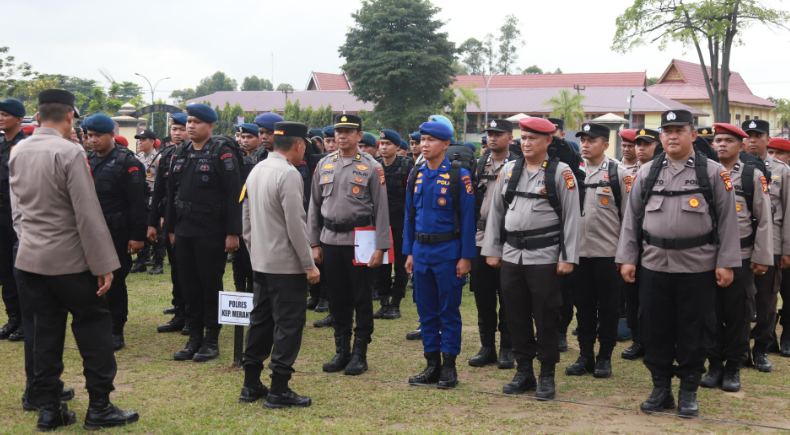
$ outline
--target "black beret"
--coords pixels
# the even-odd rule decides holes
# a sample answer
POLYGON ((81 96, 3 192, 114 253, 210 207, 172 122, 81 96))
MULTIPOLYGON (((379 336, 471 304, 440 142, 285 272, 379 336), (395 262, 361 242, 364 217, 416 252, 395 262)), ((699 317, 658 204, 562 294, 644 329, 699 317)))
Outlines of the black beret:
POLYGON ((75 105, 76 99, 72 93, 64 90, 56 89, 49 89, 42 91, 39 95, 39 105, 51 103, 65 104, 72 107, 74 111, 74 117, 79 119, 80 115, 79 112, 75 105))

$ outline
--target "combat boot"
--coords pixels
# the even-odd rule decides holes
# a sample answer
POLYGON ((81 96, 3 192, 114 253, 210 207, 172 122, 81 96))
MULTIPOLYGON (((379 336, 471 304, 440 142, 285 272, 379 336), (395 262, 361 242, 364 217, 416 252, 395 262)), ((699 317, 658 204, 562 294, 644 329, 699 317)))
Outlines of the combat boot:
POLYGON ((104 428, 123 426, 137 422, 140 416, 136 411, 125 411, 121 410, 111 403, 108 396, 90 401, 83 428, 87 430, 98 430, 104 428))
POLYGON ((782 357, 790 357, 790 327, 786 328, 787 332, 783 331, 780 349, 780 353, 782 357))
POLYGON ((754 366, 758 371, 767 373, 772 371, 772 366, 771 362, 767 358, 767 353, 763 350, 759 350, 755 348, 753 355, 753 362, 754 366))
POLYGON ((123 332, 120 332, 122 333, 112 335, 113 346, 113 350, 116 351, 122 350, 125 346, 125 342, 123 332))
POLYGON ((529 358, 520 358, 518 361, 517 371, 512 381, 503 387, 503 394, 522 394, 527 391, 531 391, 537 389, 537 382, 534 373, 533 360, 529 358))
POLYGON ((177 307, 173 306, 163 310, 163 314, 166 315, 171 315, 175 314, 176 308, 177 307))
POLYGON ((295 407, 310 407, 312 402, 310 397, 301 396, 291 390, 288 386, 288 378, 284 376, 272 374, 272 387, 271 391, 268 395, 263 407, 269 409, 279 409, 295 407))
POLYGON ((218 338, 220 331, 219 329, 206 329, 206 336, 200 349, 193 357, 193 361, 199 362, 203 362, 215 359, 215 358, 219 357, 220 353, 218 343, 218 338))
POLYGON ((130 269, 130 273, 137 273, 146 272, 147 268, 144 262, 143 261, 139 261, 130 269))
POLYGON ((697 373, 698 374, 688 375, 681 378, 678 402, 678 407, 677 412, 678 416, 686 418, 699 416, 699 407, 696 399, 697 391, 700 382, 701 374, 697 373))
POLYGON ((555 363, 541 363, 541 370, 535 395, 540 400, 553 400, 556 394, 555 383, 555 363))
POLYGON ((190 338, 184 349, 181 350, 174 353, 174 360, 179 361, 191 361, 196 353, 199 351, 202 346, 202 336, 199 341, 195 338, 190 337, 190 338))
POLYGON ((320 320, 314 321, 313 326, 316 328, 320 328, 331 327, 333 324, 333 316, 330 312, 325 318, 320 320))
POLYGON ((381 297, 379 296, 378 291, 376 288, 371 288, 371 297, 372 301, 376 301, 380 300, 381 297))
POLYGON ((319 302, 319 298, 311 296, 310 296, 307 301, 306 308, 308 310, 313 310, 317 307, 319 302))
POLYGON ((512 350, 512 343, 510 337, 508 333, 501 333, 501 337, 499 357, 497 364, 498 369, 511 369, 515 367, 515 361, 512 350))
POLYGON ((633 333, 633 342, 631 346, 622 352, 621 357, 628 360, 634 360, 645 355, 645 349, 643 344, 639 341, 638 334, 635 330, 633 333))
POLYGON ((724 374, 724 367, 721 361, 711 359, 709 365, 708 371, 707 372, 700 382, 700 386, 707 388, 716 388, 722 385, 724 374))
POLYGON ((438 388, 443 389, 450 389, 455 388, 458 384, 458 379, 456 367, 456 355, 446 353, 442 353, 442 365, 440 377, 438 383, 438 388))
POLYGON ((736 392, 740 391, 741 387, 740 372, 740 364, 728 361, 727 366, 724 372, 723 378, 721 384, 723 391, 730 392, 736 392))
MULTIPOLYGON (((22 397, 22 407, 23 411, 40 411, 41 409, 37 403, 38 402, 33 401, 31 397, 28 397, 27 390, 26 390, 22 397)), ((73 399, 75 395, 73 388, 63 388, 59 396, 59 401, 62 402, 69 401, 73 399)))
POLYGON ((411 341, 416 340, 420 340, 422 339, 421 326, 420 324, 417 329, 414 331, 408 332, 406 335, 406 339, 411 341))
POLYGON ((482 347, 476 355, 469 359, 468 364, 473 367, 483 367, 489 364, 497 363, 497 357, 494 337, 490 334, 485 333, 481 331, 480 336, 482 347))
POLYGON ((159 263, 155 263, 152 268, 148 273, 150 275, 160 275, 164 273, 163 264, 159 263))
POLYGON ((427 352, 423 354, 427 362, 426 368, 419 374, 409 378, 408 383, 412 385, 419 385, 434 384, 439 381, 441 373, 441 351, 436 351, 432 352, 427 352))
POLYGON ((560 353, 567 352, 568 348, 567 334, 560 334, 559 339, 559 349, 560 353))
POLYGON ((663 412, 667 409, 674 409, 676 406, 673 394, 671 388, 671 377, 667 376, 652 375, 652 379, 654 388, 649 398, 640 405, 640 410, 647 413, 654 412, 663 412))
POLYGON ((350 351, 350 336, 344 335, 345 336, 335 337, 336 350, 336 354, 331 361, 323 365, 323 371, 331 373, 342 371, 348 364, 351 358, 350 351))
POLYGON ((366 356, 368 343, 367 339, 355 337, 351 359, 345 367, 344 374, 348 376, 356 376, 361 374, 368 370, 368 366, 366 356))
POLYGON ((260 379, 262 369, 248 365, 244 367, 245 375, 244 383, 238 400, 241 403, 251 403, 266 397, 269 393, 269 389, 263 385, 260 379))
POLYGON ((402 317, 400 310, 400 306, 401 298, 393 298, 389 306, 389 310, 385 313, 383 318, 389 320, 393 320, 398 319, 402 317))
POLYGON ((327 299, 321 298, 318 304, 315 308, 315 312, 319 313, 328 312, 329 310, 329 303, 327 299))
POLYGON ((21 325, 21 316, 17 313, 8 313, 8 321, 0 330, 0 340, 5 340, 9 338, 21 325))
POLYGON ((611 356, 605 356, 599 355, 596 364, 594 368, 593 376, 596 378, 610 378, 612 375, 611 356))
POLYGON ((8 338, 9 343, 10 342, 20 342, 25 340, 25 330, 24 328, 21 324, 8 338))
POLYGON ((60 402, 53 402, 42 406, 37 423, 36 430, 39 431, 53 431, 59 427, 72 425, 76 423, 76 416, 73 411, 69 411, 66 403, 60 402))
POLYGON ((575 376, 581 376, 587 373, 593 373, 595 369, 594 348, 594 342, 585 342, 579 341, 580 349, 580 355, 575 363, 570 366, 566 367, 565 372, 566 375, 575 376))
POLYGON ((389 297, 385 296, 380 299, 380 308, 377 312, 373 314, 373 318, 376 319, 383 319, 386 313, 389 311, 390 301, 389 297))
POLYGON ((176 307, 174 316, 171 320, 164 324, 157 327, 157 332, 160 333, 178 332, 182 331, 185 326, 184 309, 181 307, 176 307))

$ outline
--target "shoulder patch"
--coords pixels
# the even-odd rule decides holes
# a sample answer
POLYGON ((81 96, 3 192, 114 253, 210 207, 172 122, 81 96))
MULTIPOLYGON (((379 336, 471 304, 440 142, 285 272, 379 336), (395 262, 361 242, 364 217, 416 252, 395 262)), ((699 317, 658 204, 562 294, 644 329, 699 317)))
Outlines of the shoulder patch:
POLYGON ((223 154, 220 158, 220 160, 224 160, 228 158, 232 157, 232 153, 225 153, 227 154, 223 154))
POLYGON ((137 166, 133 166, 128 169, 128 172, 131 173, 135 171, 139 171, 139 168, 137 166))
POLYGON ((759 178, 761 183, 764 194, 768 194, 769 192, 769 186, 765 176, 760 176, 759 178))
POLYGON ((386 184, 385 174, 382 168, 381 167, 377 167, 376 169, 379 176, 381 186, 386 184))
POLYGON ((242 188, 239 200, 239 204, 240 203, 245 199, 246 191, 246 183, 245 183, 242 188))
POLYGON ((626 186, 626 193, 630 193, 631 188, 635 177, 630 175, 628 175, 622 178, 626 186))
POLYGON ((332 164, 327 164, 323 166, 323 169, 333 169, 334 167, 334 165, 332 164))
POLYGON ((567 189, 570 190, 574 190, 576 187, 576 185, 574 180, 571 176, 570 178, 565 178, 566 186, 567 189))
POLYGON ((725 189, 728 191, 732 191, 733 189, 733 185, 728 171, 725 170, 720 173, 720 175, 725 185, 725 189))
POLYGON ((562 175, 567 177, 569 175, 573 175, 573 172, 569 169, 564 171, 563 170, 562 175))

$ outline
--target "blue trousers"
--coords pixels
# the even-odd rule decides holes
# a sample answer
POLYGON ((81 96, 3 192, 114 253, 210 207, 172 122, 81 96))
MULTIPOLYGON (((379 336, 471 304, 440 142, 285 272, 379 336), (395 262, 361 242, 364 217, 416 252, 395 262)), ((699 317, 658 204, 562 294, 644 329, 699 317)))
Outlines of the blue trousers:
POLYGON ((437 264, 428 265, 414 260, 414 278, 416 293, 416 303, 422 329, 422 337, 425 353, 438 351, 459 356, 462 334, 462 322, 459 308, 462 297, 462 290, 466 279, 456 277, 456 266, 459 260, 455 259, 437 264))

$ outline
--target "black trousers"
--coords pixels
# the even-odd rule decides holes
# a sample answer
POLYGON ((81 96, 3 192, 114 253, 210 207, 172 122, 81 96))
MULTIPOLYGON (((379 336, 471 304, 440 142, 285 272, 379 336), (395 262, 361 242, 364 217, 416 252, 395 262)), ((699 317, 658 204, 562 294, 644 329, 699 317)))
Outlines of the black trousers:
POLYGON ((156 264, 163 265, 166 249, 163 240, 164 233, 157 229, 157 241, 152 243, 146 239, 144 243, 144 247, 137 255, 136 262, 143 262, 148 261, 152 256, 154 259, 156 264))
POLYGON ((780 313, 781 314, 779 322, 783 327, 783 331, 788 331, 783 333, 784 337, 790 337, 790 268, 780 270, 781 272, 782 280, 780 288, 780 293, 783 303, 780 313))
POLYGON ((6 312, 9 317, 18 315, 20 310, 20 305, 17 287, 14 275, 14 247, 18 242, 17 236, 12 225, 0 225, 0 284, 2 284, 2 298, 6 312))
POLYGON ((240 239, 240 247, 235 256, 232 266, 234 286, 237 292, 253 293, 253 272, 250 255, 245 242, 240 239))
POLYGON ((328 299, 328 294, 327 290, 326 277, 324 271, 324 267, 323 263, 316 265, 321 273, 320 279, 318 283, 309 285, 309 296, 313 298, 324 299, 328 299))
POLYGON ((634 335, 638 337, 638 314, 640 305, 639 302, 639 283, 640 279, 637 271, 636 281, 633 283, 624 282, 623 287, 623 291, 625 299, 625 306, 627 325, 631 330, 634 335))
POLYGON ((385 264, 373 270, 374 287, 377 291, 378 295, 382 297, 389 297, 401 299, 405 297, 406 286, 408 283, 408 275, 405 269, 405 264, 408 257, 407 255, 402 254, 403 236, 403 227, 391 227, 393 240, 395 259, 395 264, 385 264), (392 274, 393 266, 395 271, 395 277, 393 283, 392 274))
POLYGON ((128 292, 126 280, 132 266, 132 258, 128 251, 129 234, 113 234, 111 233, 115 249, 121 265, 120 268, 113 271, 113 280, 110 289, 106 294, 109 308, 112 318, 112 333, 116 335, 123 335, 124 326, 128 319, 128 292))
POLYGON ((750 349, 750 325, 752 313, 748 303, 749 293, 753 287, 754 275, 750 269, 751 258, 742 260, 742 267, 733 269, 734 279, 731 285, 725 288, 718 287, 715 295, 716 323, 716 338, 714 347, 708 349, 707 354, 709 360, 722 362, 726 361, 742 364, 746 362, 750 349))
POLYGON ((113 382, 117 369, 112 344, 112 320, 105 295, 100 297, 96 295, 98 288, 97 278, 88 272, 50 276, 21 271, 21 276, 28 290, 34 313, 34 370, 33 395, 40 404, 58 402, 63 383, 59 380, 64 368, 62 360, 68 313, 73 317, 71 326, 83 363, 86 386, 91 399, 105 397, 114 389, 113 382))
POLYGON ((226 265, 225 240, 225 235, 217 235, 202 237, 183 237, 176 235, 175 242, 178 251, 179 273, 185 302, 187 326, 190 332, 190 339, 202 340, 204 329, 213 330, 218 330, 222 327, 218 322, 218 292, 223 290, 223 277, 226 265))
POLYGON ((616 344, 619 318, 619 299, 620 287, 616 281, 617 273, 613 257, 590 258, 580 257, 578 266, 574 270, 573 274, 574 290, 573 297, 578 325, 578 337, 582 356, 594 357, 594 345, 597 335, 600 345, 599 355, 609 359, 616 344))
POLYGON ((558 324, 558 331, 560 335, 567 335, 568 328, 573 318, 574 309, 573 296, 574 290, 573 277, 574 271, 573 273, 566 275, 559 276, 561 284, 562 304, 560 308, 560 314, 561 318, 558 324))
POLYGON ((714 271, 698 273, 667 273, 653 271, 641 266, 640 287, 640 338, 646 345, 646 353, 644 363, 653 375, 685 377, 690 375, 704 373, 706 350, 714 346, 716 321, 715 308, 716 277, 714 271), (672 366, 677 360, 677 368, 672 366))
POLYGON ((560 360, 558 328, 560 321, 559 309, 563 302, 560 290, 560 277, 556 272, 556 264, 540 265, 518 265, 502 261, 501 272, 501 284, 504 297, 507 302, 505 309, 507 316, 508 329, 511 335, 514 358, 538 359, 542 363, 556 364, 560 360), (533 317, 537 334, 537 341, 533 327, 533 317))
POLYGON ((471 282, 474 287, 474 296, 478 314, 478 326, 482 346, 495 348, 495 339, 496 331, 499 330, 501 337, 501 348, 511 348, 512 344, 508 330, 506 310, 500 282, 500 270, 489 266, 486 262, 486 257, 481 254, 481 247, 477 247, 477 257, 472 260, 472 267, 471 282), (500 308, 497 310, 497 303, 500 308))
POLYGON ((157 233, 157 237, 162 237, 165 241, 165 246, 171 270, 172 294, 172 305, 175 307, 184 307, 185 303, 180 284, 180 280, 178 263, 175 246, 170 243, 168 235, 162 230, 162 234, 157 233))
POLYGON ((751 338, 755 340, 754 347, 756 351, 764 351, 768 345, 772 342, 775 332, 779 290, 782 282, 782 275, 780 265, 780 256, 776 255, 774 257, 775 264, 767 269, 766 275, 754 275, 754 283, 756 288, 755 305, 757 317, 757 321, 751 331, 751 338))
POLYGON ((247 332, 243 366, 251 366, 258 370, 262 370, 264 361, 271 356, 270 368, 273 373, 289 378, 294 371, 293 366, 301 347, 303 331, 306 319, 306 297, 308 281, 305 274, 269 274, 256 272, 254 283, 254 306, 250 316, 250 324, 247 332))
POLYGON ((329 295, 332 304, 333 324, 335 331, 335 337, 350 336, 353 328, 355 337, 370 342, 374 329, 373 310, 371 294, 371 269, 366 266, 353 266, 354 247, 323 244, 322 248, 329 295))

